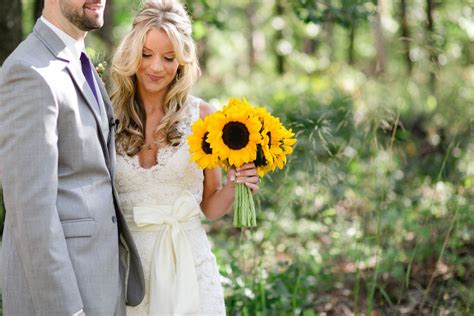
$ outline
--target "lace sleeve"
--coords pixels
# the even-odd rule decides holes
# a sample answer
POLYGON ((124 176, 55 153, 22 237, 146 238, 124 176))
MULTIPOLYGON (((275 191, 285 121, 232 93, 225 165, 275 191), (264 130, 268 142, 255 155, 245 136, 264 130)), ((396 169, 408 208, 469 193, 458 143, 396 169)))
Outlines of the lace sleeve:
POLYGON ((202 99, 193 96, 189 96, 187 103, 187 111, 185 117, 183 121, 183 124, 180 124, 179 128, 183 135, 187 136, 191 134, 192 130, 192 126, 194 123, 199 117, 199 109, 202 99))

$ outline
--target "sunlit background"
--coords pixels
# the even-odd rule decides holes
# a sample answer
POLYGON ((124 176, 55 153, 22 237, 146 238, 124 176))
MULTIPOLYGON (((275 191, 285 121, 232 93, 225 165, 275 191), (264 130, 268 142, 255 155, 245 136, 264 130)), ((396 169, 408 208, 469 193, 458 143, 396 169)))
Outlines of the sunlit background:
MULTIPOLYGON (((194 21, 193 30, 199 49, 202 76, 192 93, 219 107, 231 97, 245 97, 254 104, 265 106, 297 134, 298 143, 285 169, 264 178, 257 197, 259 228, 241 231, 232 227, 232 216, 206 223, 224 282, 228 315, 471 315, 474 307, 474 211, 474 1, 389 0, 258 0, 187 0, 186 5, 194 21)), ((129 28, 140 1, 107 0, 106 27, 87 37, 88 51, 96 64, 105 64, 104 81, 108 82, 107 73, 114 47, 129 28)), ((35 2, 23 0, 21 27, 25 36, 33 27, 35 2)))

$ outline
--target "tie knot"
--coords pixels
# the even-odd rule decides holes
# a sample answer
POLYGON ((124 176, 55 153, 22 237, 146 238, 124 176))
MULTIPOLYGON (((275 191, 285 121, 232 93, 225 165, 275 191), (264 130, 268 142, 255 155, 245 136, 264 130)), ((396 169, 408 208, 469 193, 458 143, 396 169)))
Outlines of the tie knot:
POLYGON ((82 63, 88 62, 89 60, 88 56, 85 54, 87 53, 81 52, 80 59, 82 63))

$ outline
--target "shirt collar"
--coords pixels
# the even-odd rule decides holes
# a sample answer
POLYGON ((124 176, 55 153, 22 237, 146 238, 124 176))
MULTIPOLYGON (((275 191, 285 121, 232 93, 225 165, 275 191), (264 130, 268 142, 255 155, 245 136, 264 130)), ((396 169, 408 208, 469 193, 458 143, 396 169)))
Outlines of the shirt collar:
POLYGON ((83 39, 79 40, 77 40, 72 37, 71 36, 54 25, 45 18, 42 15, 40 18, 42 22, 48 26, 63 42, 73 55, 76 61, 78 61, 82 52, 85 52, 85 48, 84 41, 83 39))

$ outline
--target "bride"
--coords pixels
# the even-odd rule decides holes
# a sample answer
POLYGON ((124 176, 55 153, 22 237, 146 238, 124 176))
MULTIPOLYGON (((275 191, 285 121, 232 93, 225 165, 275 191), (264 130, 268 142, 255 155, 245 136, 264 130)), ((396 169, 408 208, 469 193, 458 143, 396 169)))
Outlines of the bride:
POLYGON ((189 94, 190 89, 198 78, 199 70, 190 20, 182 5, 172 0, 153 0, 145 3, 133 22, 133 27, 118 47, 112 63, 112 77, 113 85, 111 97, 119 123, 117 129, 117 163, 116 178, 120 203, 138 248, 143 265, 147 285, 145 297, 141 305, 127 308, 127 315, 225 315, 224 297, 216 262, 200 220, 201 211, 209 220, 215 220, 225 215, 231 208, 234 198, 234 182, 244 183, 254 191, 258 190, 258 178, 254 164, 247 164, 236 170, 232 169, 228 172, 225 185, 221 185, 221 169, 207 169, 203 171, 191 162, 186 137, 190 135, 193 122, 213 112, 213 108, 202 100, 189 94))

